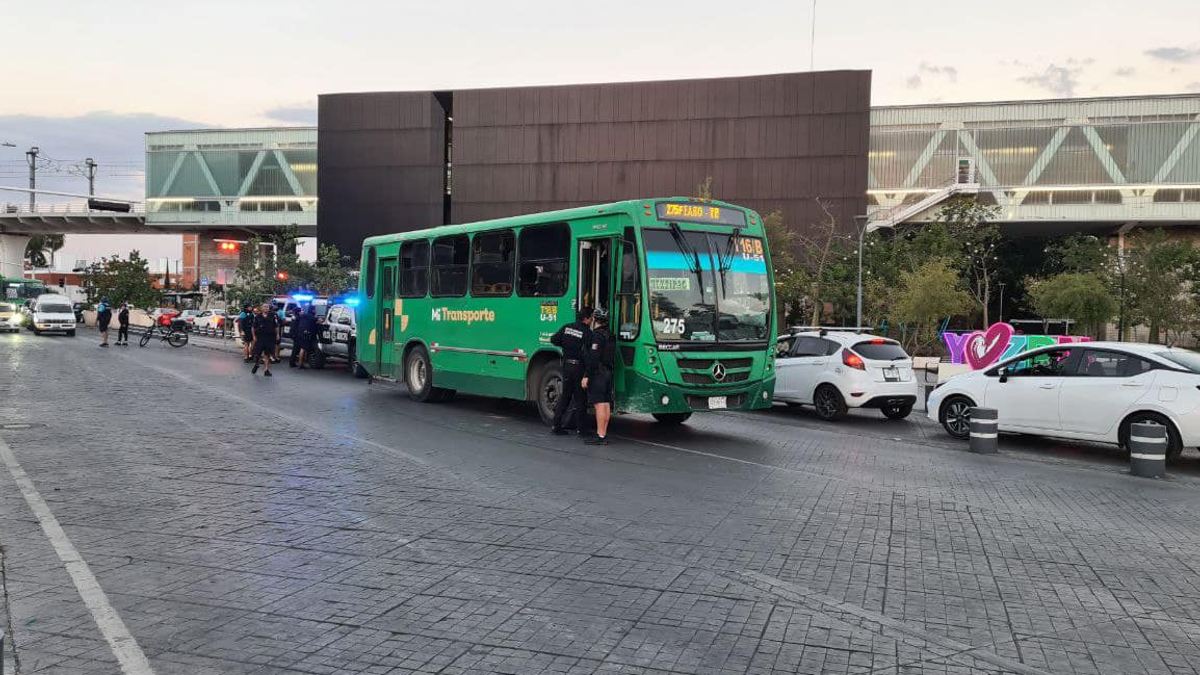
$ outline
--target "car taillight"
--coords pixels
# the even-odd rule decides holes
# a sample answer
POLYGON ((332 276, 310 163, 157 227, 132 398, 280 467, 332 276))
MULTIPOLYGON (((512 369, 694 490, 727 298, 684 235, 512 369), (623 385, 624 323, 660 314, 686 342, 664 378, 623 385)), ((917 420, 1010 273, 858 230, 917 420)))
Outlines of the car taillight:
POLYGON ((858 355, 852 352, 848 349, 843 349, 842 354, 842 360, 843 364, 851 368, 861 370, 865 370, 865 365, 863 359, 858 355))

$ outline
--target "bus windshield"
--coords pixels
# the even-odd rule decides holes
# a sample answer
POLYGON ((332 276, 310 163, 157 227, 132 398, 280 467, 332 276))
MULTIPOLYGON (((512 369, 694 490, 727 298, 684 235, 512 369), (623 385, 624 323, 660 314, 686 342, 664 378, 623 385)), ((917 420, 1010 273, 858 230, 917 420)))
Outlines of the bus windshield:
POLYGON ((660 342, 727 342, 760 341, 768 338, 770 309, 770 287, 762 241, 758 238, 718 233, 689 232, 673 228, 643 230, 651 318, 656 340, 660 342))

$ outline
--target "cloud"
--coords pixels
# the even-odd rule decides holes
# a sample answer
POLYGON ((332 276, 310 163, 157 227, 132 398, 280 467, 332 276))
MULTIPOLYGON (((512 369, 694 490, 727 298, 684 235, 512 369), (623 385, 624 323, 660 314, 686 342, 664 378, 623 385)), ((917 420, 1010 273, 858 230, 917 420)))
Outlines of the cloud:
POLYGON ((281 122, 290 124, 305 125, 315 125, 317 122, 317 109, 309 105, 299 105, 295 106, 281 106, 267 110, 264 114, 267 118, 281 122))
POLYGON ((1113 71, 1113 75, 1119 77, 1130 77, 1134 76, 1137 72, 1135 68, 1131 67, 1121 67, 1113 71))
POLYGON ((952 66, 938 66, 925 62, 921 62, 918 67, 916 73, 906 78, 906 86, 910 89, 919 89, 925 84, 926 78, 935 79, 942 79, 949 82, 957 82, 958 72, 956 68, 952 66))
POLYGON ((1079 85, 1078 76, 1081 70, 1079 67, 1068 67, 1051 64, 1041 73, 1028 75, 1017 78, 1021 82, 1046 91, 1058 97, 1073 97, 1079 85))
POLYGON ((1157 59, 1171 62, 1180 63, 1191 62, 1196 60, 1200 60, 1200 47, 1196 48, 1187 48, 1174 46, 1172 47, 1163 47, 1147 50, 1144 53, 1148 56, 1157 59))

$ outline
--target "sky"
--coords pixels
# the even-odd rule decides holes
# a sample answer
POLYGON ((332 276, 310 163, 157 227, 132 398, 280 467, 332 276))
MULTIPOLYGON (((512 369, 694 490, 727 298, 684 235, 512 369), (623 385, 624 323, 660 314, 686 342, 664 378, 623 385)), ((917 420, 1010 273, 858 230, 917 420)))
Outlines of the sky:
MULTIPOLYGON (((98 161, 97 193, 129 198, 142 196, 143 132, 176 128, 316 124, 316 95, 327 92, 436 89, 731 76, 811 70, 872 69, 873 105, 1200 92, 1200 3, 1195 0, 1011 0, 989 3, 918 0, 816 0, 803 0, 717 2, 710 0, 607 0, 603 2, 350 0, 346 1, 211 0, 189 3, 136 0, 43 2, 0 0, 6 56, 1 67, 0 122, 0 144, 0 185, 26 185, 25 148, 37 144, 46 158, 40 184, 49 189, 87 191, 77 165, 87 156, 98 161)), ((153 256, 178 255, 178 237, 92 237, 71 237, 64 259, 126 252, 132 244, 153 256)), ((0 202, 23 200, 19 193, 0 192, 0 202)))

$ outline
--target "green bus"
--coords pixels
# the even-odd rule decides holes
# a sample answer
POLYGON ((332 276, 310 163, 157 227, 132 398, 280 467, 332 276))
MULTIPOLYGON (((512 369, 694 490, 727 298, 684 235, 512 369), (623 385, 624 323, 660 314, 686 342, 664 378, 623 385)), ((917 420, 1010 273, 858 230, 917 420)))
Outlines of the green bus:
POLYGON ((8 277, 0 276, 0 301, 16 302, 21 305, 26 300, 36 299, 37 296, 47 292, 47 288, 43 281, 35 279, 8 277))
POLYGON ((444 401, 458 392, 536 402, 543 419, 550 420, 562 386, 560 352, 548 342, 560 325, 574 320, 578 306, 607 309, 617 346, 614 374, 615 411, 651 414, 662 423, 679 424, 699 410, 765 408, 771 406, 774 382, 775 319, 772 271, 762 218, 751 210, 718 201, 670 198, 627 201, 367 238, 363 245, 357 319, 357 361, 372 377, 405 383, 413 400, 444 401))

